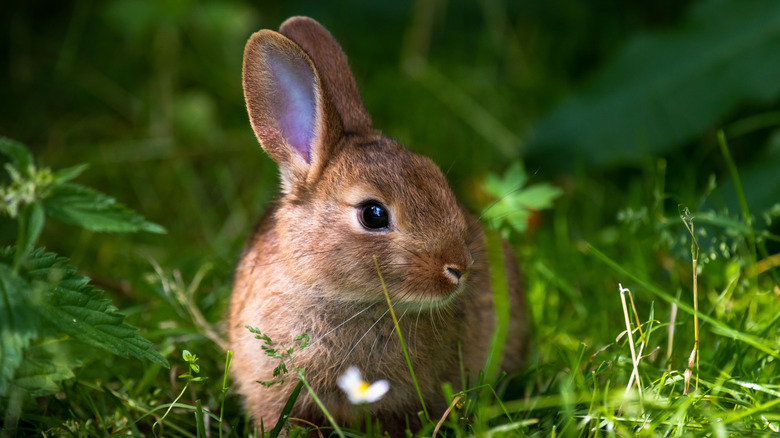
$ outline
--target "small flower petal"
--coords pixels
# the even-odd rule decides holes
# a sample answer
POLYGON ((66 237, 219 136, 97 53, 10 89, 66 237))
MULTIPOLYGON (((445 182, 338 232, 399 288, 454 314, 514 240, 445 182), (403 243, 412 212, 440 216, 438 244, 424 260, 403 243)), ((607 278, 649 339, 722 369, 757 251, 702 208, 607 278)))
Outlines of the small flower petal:
POLYGON ((337 383, 340 388, 346 392, 346 393, 351 404, 370 403, 376 401, 384 395, 389 389, 389 383, 385 380, 381 380, 374 383, 370 384, 363 379, 358 368, 354 366, 350 366, 344 374, 337 379, 337 383))
POLYGON ((389 382, 386 380, 378 380, 369 386, 363 395, 367 403, 372 403, 380 399, 384 394, 388 392, 389 388, 389 382))

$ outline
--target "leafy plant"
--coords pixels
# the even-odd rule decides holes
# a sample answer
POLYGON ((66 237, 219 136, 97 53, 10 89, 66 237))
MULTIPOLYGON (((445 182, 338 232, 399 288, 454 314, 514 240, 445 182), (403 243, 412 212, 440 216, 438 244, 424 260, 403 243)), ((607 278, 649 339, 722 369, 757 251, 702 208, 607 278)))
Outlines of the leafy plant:
POLYGON ((276 344, 269 336, 261 331, 257 328, 246 325, 245 328, 251 333, 255 335, 255 339, 261 340, 265 343, 261 347, 265 355, 275 359, 279 360, 279 365, 273 369, 273 380, 267 381, 256 381, 266 387, 284 383, 284 377, 289 371, 286 363, 290 364, 291 368, 296 369, 293 362, 293 356, 294 352, 303 350, 310 343, 308 334, 304 333, 294 337, 292 346, 288 347, 276 344), (297 347, 293 344, 298 343, 297 347))
POLYGON ((62 381, 74 376, 74 370, 92 357, 94 350, 84 346, 94 347, 122 357, 132 356, 168 367, 166 359, 153 349, 151 342, 140 336, 137 329, 124 322, 124 317, 100 291, 89 284, 89 278, 77 274, 77 269, 68 263, 68 259, 35 247, 47 216, 94 231, 132 232, 143 231, 161 233, 165 230, 118 203, 112 198, 97 191, 70 181, 86 169, 83 165, 55 171, 37 166, 25 145, 6 138, 0 138, 0 152, 11 159, 5 166, 11 181, 0 186, 0 213, 16 219, 18 224, 16 245, 0 249, 0 388, 0 402, 6 406, 6 425, 13 423, 20 413, 24 402, 30 398, 54 393, 62 381))
POLYGON ((538 210, 550 208, 554 200, 562 195, 562 190, 547 183, 540 183, 526 187, 528 176, 521 162, 514 162, 506 171, 503 177, 492 174, 488 175, 484 183, 485 190, 498 200, 485 211, 484 216, 494 228, 499 229, 505 238, 509 238, 512 233, 524 233, 528 227, 529 221, 533 214, 538 210))
MULTIPOLYGON (((266 334, 257 328, 246 325, 246 329, 255 335, 255 339, 262 340, 264 344, 260 347, 266 355, 279 361, 279 365, 273 369, 273 380, 256 382, 266 387, 284 383, 285 377, 291 368, 298 381, 286 403, 275 425, 268 433, 269 438, 276 438, 287 424, 290 413, 303 387, 305 387, 312 398, 321 409, 332 425, 336 433, 343 438, 344 434, 306 379, 306 373, 304 368, 295 365, 293 356, 296 350, 301 351, 309 345, 309 335, 305 333, 293 337, 292 345, 288 347, 283 344, 277 344, 266 334)), ((265 434, 261 423, 261 432, 265 434)))
MULTIPOLYGON (((182 351, 182 359, 188 364, 188 372, 177 377, 180 379, 185 379, 186 383, 179 394, 172 403, 169 404, 164 414, 154 423, 153 428, 162 423, 173 407, 177 405, 178 400, 184 395, 190 383, 195 382, 200 382, 208 379, 208 377, 194 376, 200 372, 200 365, 197 364, 198 359, 197 355, 193 354, 186 349, 182 351)), ((200 404, 195 407, 198 408, 200 404)))

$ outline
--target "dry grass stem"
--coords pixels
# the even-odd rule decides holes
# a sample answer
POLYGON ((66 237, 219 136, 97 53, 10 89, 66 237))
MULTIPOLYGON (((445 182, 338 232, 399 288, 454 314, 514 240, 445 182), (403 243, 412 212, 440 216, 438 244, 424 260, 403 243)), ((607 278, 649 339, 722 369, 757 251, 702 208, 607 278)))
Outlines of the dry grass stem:
MULTIPOLYGON (((689 210, 685 208, 681 217, 692 238, 691 244, 692 270, 693 284, 692 284, 694 312, 694 345, 687 364, 689 369, 695 368, 696 372, 696 378, 695 389, 698 389, 699 371, 699 353, 698 349, 699 343, 698 298, 697 283, 697 266, 699 255, 699 246, 696 240, 693 218, 689 210)), ((690 375, 686 380, 686 394, 687 392, 690 375)))
POLYGON ((432 438, 435 438, 439 430, 450 413, 451 411, 463 397, 462 395, 457 395, 453 400, 436 425, 434 429, 432 434, 432 438))
POLYGON ((626 291, 630 294, 630 290, 626 288, 623 288, 622 284, 619 285, 620 294, 623 310, 626 326, 626 330, 629 342, 629 345, 632 357, 633 371, 629 383, 626 388, 626 395, 633 385, 633 378, 636 377, 636 384, 641 400, 642 394, 641 380, 639 379, 638 362, 638 357, 635 349, 634 344, 630 321, 625 295, 626 291))

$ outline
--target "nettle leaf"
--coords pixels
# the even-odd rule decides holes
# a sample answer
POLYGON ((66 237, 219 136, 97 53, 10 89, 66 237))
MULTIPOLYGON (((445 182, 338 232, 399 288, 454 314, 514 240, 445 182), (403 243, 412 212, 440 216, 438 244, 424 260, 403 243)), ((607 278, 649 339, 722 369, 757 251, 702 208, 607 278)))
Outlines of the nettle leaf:
MULTIPOLYGON (((30 283, 33 291, 40 291, 40 299, 36 299, 32 304, 33 311, 43 320, 37 326, 47 326, 51 331, 68 335, 72 338, 123 357, 133 356, 140 359, 146 359, 167 367, 168 363, 159 353, 152 349, 152 343, 138 335, 138 329, 124 322, 125 316, 121 313, 103 296, 103 292, 90 286, 88 278, 76 274, 76 268, 69 264, 66 258, 39 249, 32 252, 21 268, 21 276, 30 283)), ((12 257, 13 251, 0 252, 0 263, 4 261, 2 256, 12 257)))
POLYGON ((14 378, 13 385, 23 390, 27 395, 32 397, 45 396, 56 392, 59 388, 62 381, 74 377, 73 370, 83 365, 84 360, 94 351, 89 348, 85 349, 83 344, 67 340, 49 339, 41 339, 39 344, 26 349, 24 360, 18 369, 14 378))
POLYGON ((486 191, 497 198, 496 202, 487 209, 484 216, 490 222, 494 228, 500 229, 505 238, 508 238, 512 231, 522 233, 526 231, 529 219, 534 211, 550 208, 554 200, 561 195, 562 191, 558 188, 546 183, 540 183, 528 187, 524 187, 527 181, 527 175, 521 163, 515 162, 506 172, 502 178, 492 174, 486 178, 484 185, 486 191))
POLYGON ((15 168, 25 173, 26 177, 28 170, 34 165, 34 160, 32 155, 24 144, 5 137, 0 137, 0 154, 3 154, 11 158, 11 162, 15 168))
POLYGON ((125 357, 131 355, 140 359, 146 359, 167 367, 168 363, 161 355, 151 348, 151 343, 137 334, 138 329, 123 322, 125 317, 103 296, 103 292, 88 285, 89 279, 76 274, 76 268, 68 264, 68 259, 39 250, 33 253, 30 262, 31 268, 29 272, 33 279, 45 283, 51 283, 55 286, 50 290, 49 299, 38 308, 41 315, 63 332, 81 341, 104 349, 115 354, 125 357))
POLYGON ((165 233, 165 229, 159 225, 145 220, 142 216, 118 202, 113 198, 91 188, 73 183, 63 183, 51 187, 48 197, 43 201, 46 211, 50 216, 67 223, 83 227, 92 231, 105 232, 128 232, 145 231, 155 233, 165 233))
POLYGON ((24 351, 38 334, 37 326, 28 301, 30 286, 21 278, 13 274, 10 264, 0 263, 0 398, 7 396, 11 384, 18 369, 23 362, 24 351))

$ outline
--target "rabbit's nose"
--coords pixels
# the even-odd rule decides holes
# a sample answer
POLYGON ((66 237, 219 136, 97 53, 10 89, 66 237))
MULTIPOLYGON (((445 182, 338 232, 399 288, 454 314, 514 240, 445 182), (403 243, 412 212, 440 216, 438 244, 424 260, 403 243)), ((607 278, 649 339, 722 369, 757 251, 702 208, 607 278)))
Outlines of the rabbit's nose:
POLYGON ((457 265, 447 264, 444 268, 444 275, 453 283, 457 286, 460 284, 461 280, 465 273, 463 268, 457 265))

